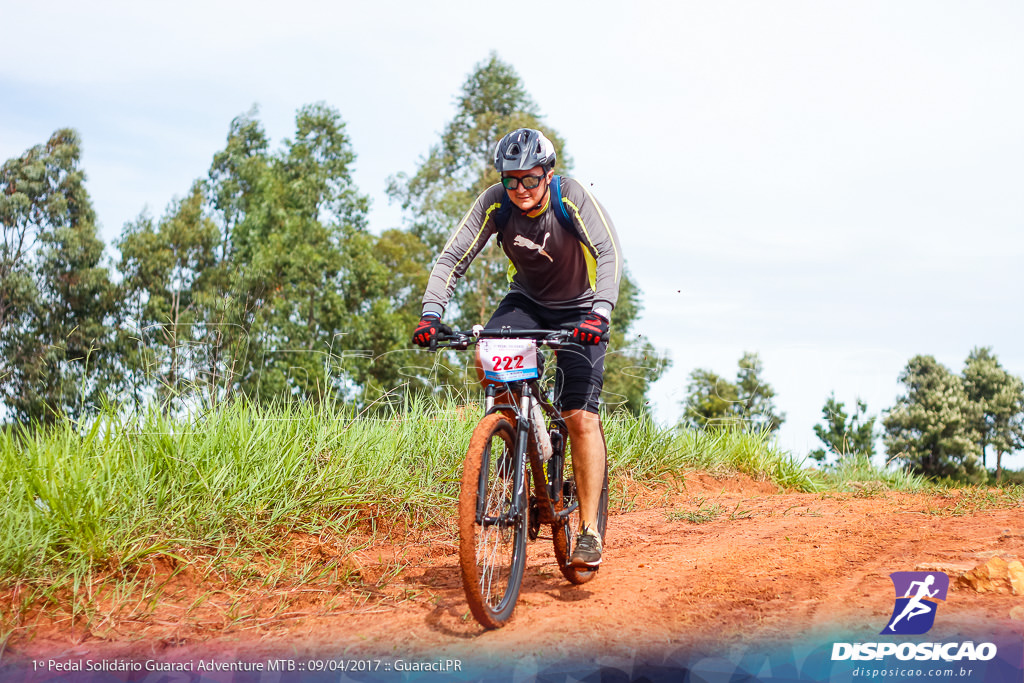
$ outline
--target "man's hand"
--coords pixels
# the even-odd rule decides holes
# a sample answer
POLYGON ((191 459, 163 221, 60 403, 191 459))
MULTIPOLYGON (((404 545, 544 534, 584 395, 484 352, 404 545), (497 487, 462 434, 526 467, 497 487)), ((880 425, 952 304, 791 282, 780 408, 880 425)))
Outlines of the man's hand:
POLYGON ((452 334, 452 329, 448 326, 442 323, 439 316, 431 314, 424 314, 421 318, 412 336, 412 342, 420 346, 429 348, 439 332, 448 335, 452 334))
POLYGON ((587 344, 595 345, 607 339, 610 323, 608 319, 599 313, 592 311, 588 316, 581 321, 573 328, 571 337, 575 341, 587 344))

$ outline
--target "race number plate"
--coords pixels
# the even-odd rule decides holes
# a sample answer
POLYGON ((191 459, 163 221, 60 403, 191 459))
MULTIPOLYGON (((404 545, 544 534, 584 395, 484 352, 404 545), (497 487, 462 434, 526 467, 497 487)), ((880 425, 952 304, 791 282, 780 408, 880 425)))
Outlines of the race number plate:
POLYGON ((522 381, 539 377, 538 368, 536 342, 530 339, 483 339, 478 342, 478 352, 486 379, 502 382, 522 381))

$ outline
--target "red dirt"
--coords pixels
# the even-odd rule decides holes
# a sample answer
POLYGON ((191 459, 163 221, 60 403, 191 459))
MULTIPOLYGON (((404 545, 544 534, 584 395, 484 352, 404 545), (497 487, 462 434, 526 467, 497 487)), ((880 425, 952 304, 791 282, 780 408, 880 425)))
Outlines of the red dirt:
MULTIPOLYGON (((1024 621, 1010 619, 1011 609, 1024 607, 1024 596, 1005 592, 980 592, 957 585, 957 573, 998 555, 1007 561, 1024 558, 1024 514, 967 493, 920 495, 866 489, 858 493, 807 494, 777 491, 773 485, 744 478, 721 479, 691 472, 682 487, 626 487, 624 499, 645 502, 644 508, 611 515, 603 567, 594 581, 578 587, 567 583, 556 568, 549 536, 531 543, 523 589, 514 618, 503 630, 485 631, 469 615, 460 581, 454 519, 449 527, 367 546, 345 560, 358 577, 346 582, 327 576, 297 585, 260 586, 266 567, 251 566, 253 578, 245 587, 189 569, 168 580, 164 596, 151 613, 134 605, 98 612, 89 619, 55 621, 32 612, 25 621, 34 631, 17 630, 7 643, 5 657, 155 658, 177 662, 217 654, 246 658, 315 655, 431 656, 471 657, 484 652, 516 652, 571 657, 595 653, 629 656, 648 649, 714 645, 721 648, 753 640, 780 640, 839 631, 874 640, 892 611, 894 593, 890 572, 945 568, 951 575, 950 591, 929 638, 963 632, 1024 635, 1024 621), (697 524, 678 517, 682 513, 712 509, 716 504, 721 512, 715 520, 697 524)), ((331 539, 294 537, 295 556, 328 567, 343 554, 331 539)), ((0 595, 4 610, 16 602, 16 595, 0 595)))

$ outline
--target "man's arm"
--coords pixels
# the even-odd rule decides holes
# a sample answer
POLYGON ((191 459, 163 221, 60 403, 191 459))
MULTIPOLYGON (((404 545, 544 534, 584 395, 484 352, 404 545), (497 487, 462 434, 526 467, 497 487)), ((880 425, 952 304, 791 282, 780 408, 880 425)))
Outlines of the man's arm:
POLYGON ((563 201, 569 214, 573 219, 581 239, 596 261, 596 270, 594 282, 595 298, 592 308, 610 312, 617 300, 619 287, 624 267, 622 252, 614 225, 610 217, 591 192, 581 183, 572 179, 563 179, 563 201))
POLYGON ((455 288, 456 281, 463 276, 472 261, 483 248, 496 229, 492 215, 500 206, 500 194, 494 190, 504 191, 500 185, 494 185, 479 196, 452 234, 442 251, 431 271, 423 300, 422 312, 435 314, 441 316, 455 288))

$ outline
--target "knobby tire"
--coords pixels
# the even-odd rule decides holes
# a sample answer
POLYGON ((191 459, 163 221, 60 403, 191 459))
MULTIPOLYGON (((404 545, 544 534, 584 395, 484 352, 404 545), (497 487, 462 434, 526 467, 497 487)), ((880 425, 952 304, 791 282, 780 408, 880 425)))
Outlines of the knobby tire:
POLYGON ((460 564, 463 584, 471 612, 478 622, 486 628, 500 628, 511 618, 519 594, 526 562, 527 512, 526 496, 519 502, 523 514, 511 524, 484 524, 477 521, 478 500, 485 500, 484 515, 493 519, 507 514, 512 501, 512 466, 516 445, 516 430, 513 424, 501 414, 492 414, 484 417, 474 430, 464 463, 459 500, 460 564))

